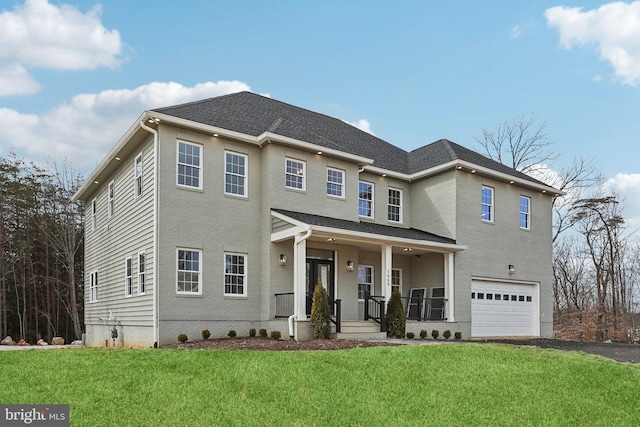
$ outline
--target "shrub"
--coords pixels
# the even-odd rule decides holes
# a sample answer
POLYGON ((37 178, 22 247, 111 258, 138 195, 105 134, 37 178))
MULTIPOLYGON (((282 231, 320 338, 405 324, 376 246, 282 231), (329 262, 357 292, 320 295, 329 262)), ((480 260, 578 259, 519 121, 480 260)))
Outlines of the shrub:
POLYGON ((446 330, 443 332, 443 336, 445 340, 448 340, 451 336, 451 332, 450 330, 446 330))
POLYGON ((256 330, 255 328, 251 328, 249 331, 249 336, 251 337, 255 337, 256 335, 256 330))
POLYGON ((433 329, 431 334, 433 338, 437 340, 439 336, 439 331, 435 329, 433 329))
POLYGON ((230 329, 227 335, 230 337, 236 337, 236 331, 232 329, 231 331, 230 329))
POLYGON ((461 332, 455 332, 454 336, 456 340, 460 340, 462 339, 462 335, 461 332))
POLYGON ((387 329, 387 336, 390 337, 401 338, 405 337, 406 319, 399 290, 395 289, 387 305, 387 312, 385 318, 387 329))
POLYGON ((281 332, 277 330, 273 330, 272 332, 271 330, 271 338, 276 340, 280 340, 281 338, 281 332))
POLYGON ((415 338, 415 334, 412 332, 408 332, 407 334, 406 332, 406 337, 409 339, 413 339, 415 338))
POLYGON ((205 341, 206 340, 210 337, 211 334, 209 330, 207 329, 206 329, 202 331, 202 337, 205 341))
POLYGON ((310 324, 311 325, 314 339, 329 339, 331 331, 330 312, 329 304, 327 294, 322 284, 318 283, 314 289, 311 313, 310 324))
POLYGON ((188 336, 185 334, 179 334, 178 337, 178 341, 182 343, 184 343, 188 340, 188 336))
POLYGON ((262 337, 266 338, 268 336, 267 334, 267 330, 263 328, 261 328, 260 330, 259 328, 259 333, 260 337, 262 337))
POLYGON ((422 339, 426 339, 428 334, 426 330, 421 330, 419 334, 420 338, 422 339))

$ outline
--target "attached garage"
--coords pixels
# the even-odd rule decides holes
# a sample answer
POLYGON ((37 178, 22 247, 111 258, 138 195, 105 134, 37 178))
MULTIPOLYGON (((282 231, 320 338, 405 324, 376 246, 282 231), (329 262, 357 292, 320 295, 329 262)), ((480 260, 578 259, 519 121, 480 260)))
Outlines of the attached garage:
POLYGON ((471 337, 504 337, 527 336, 539 336, 540 332, 539 323, 538 284, 500 282, 485 280, 473 280, 471 296, 472 314, 471 337))

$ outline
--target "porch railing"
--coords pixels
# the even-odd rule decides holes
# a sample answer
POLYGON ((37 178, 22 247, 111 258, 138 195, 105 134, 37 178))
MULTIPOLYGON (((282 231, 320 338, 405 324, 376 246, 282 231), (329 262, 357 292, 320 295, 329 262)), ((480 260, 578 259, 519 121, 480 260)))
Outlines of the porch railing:
POLYGON ((446 308, 448 300, 443 298, 418 298, 402 297, 403 305, 405 307, 406 319, 408 320, 431 321, 446 321, 447 319, 446 308))
POLYGON ((364 321, 371 319, 377 322, 380 326, 380 332, 386 332, 385 311, 385 300, 383 296, 373 296, 368 293, 365 293, 364 306, 364 321))
MULTIPOLYGON (((288 293, 276 293, 275 296, 276 303, 275 318, 287 318, 293 314, 294 314, 294 295, 293 291, 288 293)), ((335 299, 328 297, 330 308, 332 314, 330 318, 331 322, 336 326, 336 331, 337 333, 341 332, 341 299, 335 299)), ((311 305, 310 302, 312 297, 310 293, 306 293, 306 298, 308 302, 307 307, 307 314, 310 314, 311 305)))
POLYGON ((288 293, 275 293, 275 299, 276 303, 275 316, 277 318, 286 318, 290 316, 294 313, 294 292, 288 293))

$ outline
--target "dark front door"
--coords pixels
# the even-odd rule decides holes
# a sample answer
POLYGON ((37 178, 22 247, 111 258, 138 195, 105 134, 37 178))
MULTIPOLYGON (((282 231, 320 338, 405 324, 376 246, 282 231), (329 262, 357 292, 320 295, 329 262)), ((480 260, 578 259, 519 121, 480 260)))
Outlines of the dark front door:
MULTIPOLYGON (((331 299, 334 299, 334 260, 315 259, 307 258, 306 265, 307 303, 306 306, 307 314, 311 314, 312 298, 315 287, 318 283, 322 284, 331 299)), ((332 303, 330 306, 331 314, 334 314, 334 307, 332 303)))

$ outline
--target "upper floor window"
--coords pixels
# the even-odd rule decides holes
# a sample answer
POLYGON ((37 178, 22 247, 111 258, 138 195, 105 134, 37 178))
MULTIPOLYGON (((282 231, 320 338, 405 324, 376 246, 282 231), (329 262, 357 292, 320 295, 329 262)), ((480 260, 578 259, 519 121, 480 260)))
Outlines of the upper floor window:
POLYGON ((202 294, 201 285, 202 280, 201 269, 201 251, 197 250, 179 249, 177 251, 177 292, 184 294, 202 294))
POLYGON ((116 182, 112 181, 109 183, 108 190, 108 217, 110 217, 114 215, 115 211, 115 183, 116 182))
POLYGON ((402 223, 402 190, 389 188, 388 193, 388 220, 394 222, 402 223))
POLYGON ((359 265, 358 268, 358 299, 363 300, 367 294, 373 294, 373 266, 359 265))
POLYGON ((482 188, 481 202, 482 206, 482 221, 492 222, 494 221, 493 212, 494 200, 494 192, 493 188, 484 186, 482 188))
POLYGON ((285 186, 289 188, 301 190, 305 190, 305 172, 306 166, 305 162, 286 158, 285 181, 285 186))
POLYGON ((224 293, 224 295, 247 296, 246 281, 246 254, 225 253, 224 293))
POLYGON ((97 302, 98 300, 98 272, 96 271, 97 272, 92 272, 90 275, 90 302, 97 302))
POLYGON ((138 253, 138 288, 139 286, 138 292, 140 295, 145 294, 146 290, 146 256, 145 252, 138 253))
POLYGON ((179 141, 178 142, 177 176, 177 184, 181 186, 202 189, 201 168, 201 147, 195 144, 179 141))
POLYGON ((93 198, 92 203, 91 213, 92 221, 92 230, 95 230, 97 227, 97 200, 93 198))
POLYGON ((358 214, 362 217, 373 218, 374 214, 373 208, 374 198, 374 184, 366 182, 361 181, 359 182, 358 205, 358 214))
POLYGON ((132 296, 132 259, 133 258, 129 257, 125 259, 125 296, 127 297, 132 296))
POLYGON ((520 228, 525 229, 530 229, 530 220, 531 198, 524 196, 520 196, 520 228))
POLYGON ((341 198, 344 198, 344 171, 337 169, 327 168, 327 195, 334 196, 341 198))
POLYGON ((141 196, 143 192, 142 185, 142 177, 143 167, 142 158, 142 154, 140 154, 135 158, 134 175, 135 176, 134 183, 134 195, 136 198, 141 196))
POLYGON ((225 154, 225 194, 229 194, 241 196, 247 196, 246 190, 247 164, 247 156, 242 154, 227 152, 225 154))

